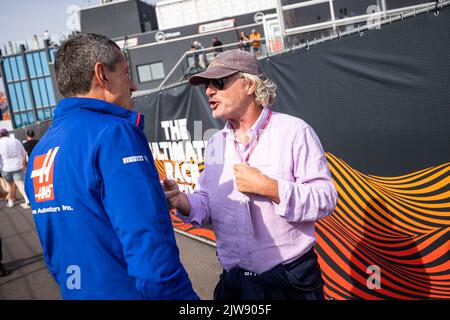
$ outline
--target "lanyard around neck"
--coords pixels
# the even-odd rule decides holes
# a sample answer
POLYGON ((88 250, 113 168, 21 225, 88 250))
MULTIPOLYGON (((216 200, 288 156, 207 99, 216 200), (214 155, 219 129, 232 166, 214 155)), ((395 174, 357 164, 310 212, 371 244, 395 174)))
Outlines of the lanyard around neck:
POLYGON ((234 146, 237 154, 241 162, 241 163, 248 164, 250 157, 255 149, 262 135, 267 127, 272 116, 272 110, 270 109, 267 117, 262 127, 257 135, 256 140, 251 149, 248 153, 245 159, 243 159, 242 155, 239 148, 238 144, 235 139, 234 141, 234 146))

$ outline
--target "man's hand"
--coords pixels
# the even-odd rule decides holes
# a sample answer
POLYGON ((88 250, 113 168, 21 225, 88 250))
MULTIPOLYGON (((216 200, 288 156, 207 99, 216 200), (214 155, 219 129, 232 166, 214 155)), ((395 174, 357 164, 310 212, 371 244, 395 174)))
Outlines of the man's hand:
POLYGON ((272 179, 266 176, 258 169, 254 167, 249 166, 245 164, 237 164, 233 166, 236 182, 238 190, 243 193, 250 193, 260 195, 265 197, 277 203, 281 202, 280 201, 278 191, 278 184, 277 180, 272 179))
POLYGON ((181 192, 178 185, 175 180, 164 179, 162 185, 164 192, 166 198, 170 209, 175 209, 179 210, 182 214, 187 215, 189 214, 191 208, 188 200, 184 193, 181 192))
POLYGON ((180 193, 179 187, 175 180, 164 179, 162 185, 168 204, 169 208, 172 209, 176 208, 177 200, 180 193))
POLYGON ((235 175, 237 187, 239 192, 246 193, 252 193, 257 194, 264 182, 267 177, 263 175, 259 169, 243 164, 237 164, 233 166, 235 175))

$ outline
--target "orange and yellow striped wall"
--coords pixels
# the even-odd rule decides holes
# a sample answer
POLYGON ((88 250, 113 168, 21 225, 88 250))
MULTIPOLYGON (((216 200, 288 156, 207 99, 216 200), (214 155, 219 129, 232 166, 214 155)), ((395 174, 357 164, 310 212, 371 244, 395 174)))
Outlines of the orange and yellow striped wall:
MULTIPOLYGON (((334 213, 316 224, 316 234, 318 243, 316 247, 325 283, 325 294, 327 299, 450 299, 450 162, 397 177, 382 177, 365 174, 359 172, 331 153, 327 153, 327 160, 339 195, 339 199, 334 213)), ((207 228, 197 228, 172 215, 173 227, 214 242, 215 238, 213 231, 207 228)), ((155 161, 161 178, 165 177, 163 161, 155 161)))

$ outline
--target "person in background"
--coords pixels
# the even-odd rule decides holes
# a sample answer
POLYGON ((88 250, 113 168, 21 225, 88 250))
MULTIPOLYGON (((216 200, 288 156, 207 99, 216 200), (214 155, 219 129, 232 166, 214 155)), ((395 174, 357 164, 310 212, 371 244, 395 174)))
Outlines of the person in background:
POLYGON ((250 50, 251 42, 249 38, 245 32, 243 31, 241 31, 240 35, 239 48, 245 50, 243 51, 249 52, 250 50))
POLYGON ((130 78, 128 64, 122 52, 115 42, 102 35, 80 33, 72 36, 59 47, 55 59, 55 72, 58 88, 64 97, 55 108, 52 124, 35 148, 29 160, 26 175, 26 191, 30 198, 36 227, 48 268, 60 287, 63 299, 142 299, 185 300, 198 299, 187 273, 181 263, 168 208, 144 130, 144 118, 142 114, 132 111, 132 94, 137 88, 130 78))
POLYGON ((217 38, 219 37, 213 37, 212 47, 219 47, 214 49, 214 56, 215 56, 220 53, 223 52, 223 48, 220 47, 224 44, 217 38))
POLYGON ((26 162, 26 152, 22 144, 18 139, 9 136, 7 129, 0 129, 0 162, 2 175, 7 184, 7 207, 13 207, 15 203, 14 199, 16 192, 16 186, 25 201, 20 204, 23 208, 30 208, 28 199, 24 189, 24 169, 26 162))
POLYGON ((257 57, 259 57, 261 54, 261 36, 259 32, 255 29, 252 29, 252 31, 249 38, 252 42, 252 44, 253 54, 257 57))
POLYGON ((27 156, 30 157, 32 151, 36 145, 39 141, 40 140, 35 139, 35 134, 34 130, 30 129, 26 131, 26 140, 23 144, 24 147, 27 153, 27 156))
POLYGON ((242 50, 230 50, 217 55, 206 71, 188 78, 191 85, 204 85, 213 117, 226 121, 225 128, 212 136, 205 149, 205 167, 192 194, 182 193, 174 180, 163 180, 169 206, 188 216, 187 221, 195 226, 212 224, 216 235, 217 253, 224 270, 214 292, 215 299, 225 300, 323 299, 323 280, 314 247, 316 243, 315 230, 316 221, 329 215, 334 211, 337 195, 320 141, 312 127, 299 118, 272 111, 271 107, 276 95, 276 85, 265 76, 257 60, 253 55, 242 50))
POLYGON ((8 198, 8 194, 7 189, 8 191, 8 186, 2 175, 0 173, 0 200, 7 200, 8 198))
POLYGON ((200 50, 204 50, 204 48, 202 44, 198 41, 193 41, 192 46, 194 49, 194 51, 202 51, 200 52, 194 54, 199 58, 195 58, 198 59, 198 66, 202 69, 204 70, 206 67, 206 61, 205 54, 203 51, 200 50))

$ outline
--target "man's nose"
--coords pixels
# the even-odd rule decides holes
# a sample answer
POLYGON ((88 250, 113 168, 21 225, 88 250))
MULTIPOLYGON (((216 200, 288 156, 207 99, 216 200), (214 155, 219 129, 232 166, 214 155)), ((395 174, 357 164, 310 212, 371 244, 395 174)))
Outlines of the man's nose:
POLYGON ((211 83, 207 86, 206 90, 206 94, 208 98, 209 97, 213 96, 216 92, 216 91, 213 85, 211 83))
POLYGON ((135 85, 133 80, 130 79, 130 90, 131 92, 135 92, 137 89, 136 85, 135 85))

